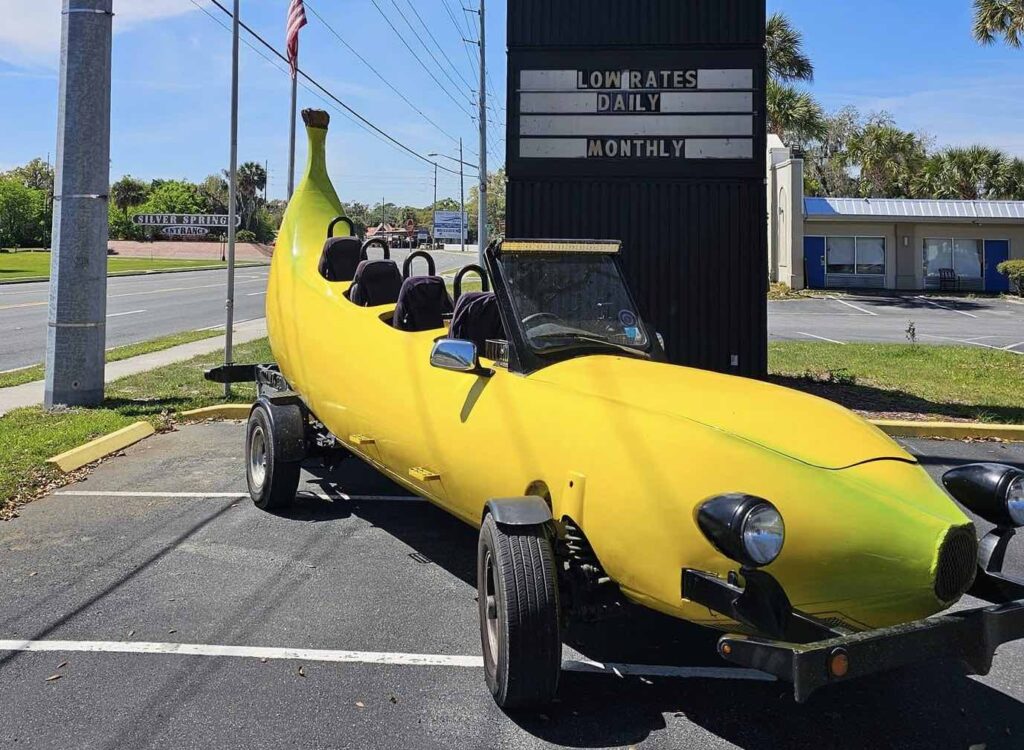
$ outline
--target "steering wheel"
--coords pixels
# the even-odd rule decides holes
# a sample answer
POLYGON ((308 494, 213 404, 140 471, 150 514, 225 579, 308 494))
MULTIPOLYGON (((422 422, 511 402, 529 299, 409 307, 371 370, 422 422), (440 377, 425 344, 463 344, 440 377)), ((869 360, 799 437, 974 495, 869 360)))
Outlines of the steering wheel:
POLYGON ((527 327, 535 327, 546 321, 561 322, 563 319, 559 316, 550 312, 539 312, 527 316, 527 317, 522 320, 522 324, 527 327))

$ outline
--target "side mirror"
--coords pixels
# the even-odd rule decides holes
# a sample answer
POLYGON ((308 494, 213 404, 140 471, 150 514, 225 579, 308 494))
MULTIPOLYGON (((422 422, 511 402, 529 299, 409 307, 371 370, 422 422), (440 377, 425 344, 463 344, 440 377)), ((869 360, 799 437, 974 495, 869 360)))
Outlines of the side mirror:
POLYGON ((438 339, 434 344, 430 357, 431 366, 441 369, 478 375, 488 377, 494 374, 492 370, 481 367, 475 343, 467 340, 453 339, 438 339))

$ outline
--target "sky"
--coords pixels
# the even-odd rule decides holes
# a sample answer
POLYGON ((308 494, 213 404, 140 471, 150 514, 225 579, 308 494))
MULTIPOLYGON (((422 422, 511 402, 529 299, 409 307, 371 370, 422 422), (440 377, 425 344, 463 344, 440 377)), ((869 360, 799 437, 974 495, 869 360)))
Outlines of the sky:
MULTIPOLYGON (((853 104, 865 112, 887 110, 902 127, 932 135, 938 146, 983 143, 1024 156, 1024 51, 1002 47, 981 48, 971 39, 971 0, 838 0, 769 0, 769 10, 785 11, 803 33, 817 72, 811 90, 829 111, 853 104)), ((416 152, 458 155, 458 138, 465 140, 465 162, 476 162, 480 139, 469 100, 475 97, 477 47, 462 40, 477 31, 478 15, 461 11, 480 0, 307 0, 309 22, 301 37, 301 66, 345 103, 416 152), (335 32, 364 58, 412 104, 405 102, 335 37, 335 32), (424 32, 414 37, 402 15, 421 32, 420 17, 439 47, 424 32), (390 24, 402 32, 413 51, 404 47, 390 24), (313 11, 333 27, 330 31, 313 11)), ((200 179, 227 166, 229 151, 230 33, 222 26, 231 20, 207 0, 116 0, 113 63, 111 177, 200 179)), ((61 0, 0 0, 0 147, 0 171, 55 151, 61 0)), ((342 200, 427 205, 433 200, 433 167, 367 133, 311 92, 300 87, 298 106, 327 108, 333 114, 328 164, 342 200)), ((243 44, 241 58, 239 158, 269 164, 271 197, 284 197, 286 189, 289 79, 281 64, 272 64, 243 44)), ((505 3, 488 0, 487 26, 490 110, 489 166, 492 170, 504 161, 505 77, 505 3)), ((288 0, 241 0, 243 20, 281 50, 288 0)), ((459 197, 459 175, 439 172, 438 196, 459 197)), ((298 158, 301 165, 306 151, 300 139, 298 158)), ((455 161, 440 159, 441 165, 455 167, 455 161)), ((467 174, 466 192, 476 177, 467 174)))

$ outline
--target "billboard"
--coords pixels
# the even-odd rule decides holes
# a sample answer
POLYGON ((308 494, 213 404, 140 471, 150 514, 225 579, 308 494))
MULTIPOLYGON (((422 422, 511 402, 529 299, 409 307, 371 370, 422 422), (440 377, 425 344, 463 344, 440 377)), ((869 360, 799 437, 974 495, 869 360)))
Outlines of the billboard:
POLYGON ((468 239, 468 233, 469 223, 467 214, 456 211, 436 211, 434 215, 434 239, 463 241, 468 239))

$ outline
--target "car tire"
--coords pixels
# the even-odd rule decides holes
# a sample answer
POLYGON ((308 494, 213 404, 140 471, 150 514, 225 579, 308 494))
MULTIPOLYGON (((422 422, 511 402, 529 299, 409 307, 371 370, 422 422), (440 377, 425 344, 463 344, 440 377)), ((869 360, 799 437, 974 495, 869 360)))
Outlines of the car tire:
POLYGON ((264 405, 257 405, 249 415, 246 433, 246 477, 249 493, 255 505, 262 510, 275 510, 287 507, 294 501, 298 485, 301 465, 298 461, 290 462, 282 461, 278 457, 281 453, 273 427, 273 423, 264 405))
POLYGON ((517 709, 549 703, 555 696, 560 673, 562 645, 560 631, 559 597, 554 553, 546 528, 539 526, 502 528, 488 513, 480 532, 478 550, 478 593, 481 636, 486 682, 498 706, 504 709, 517 709))

